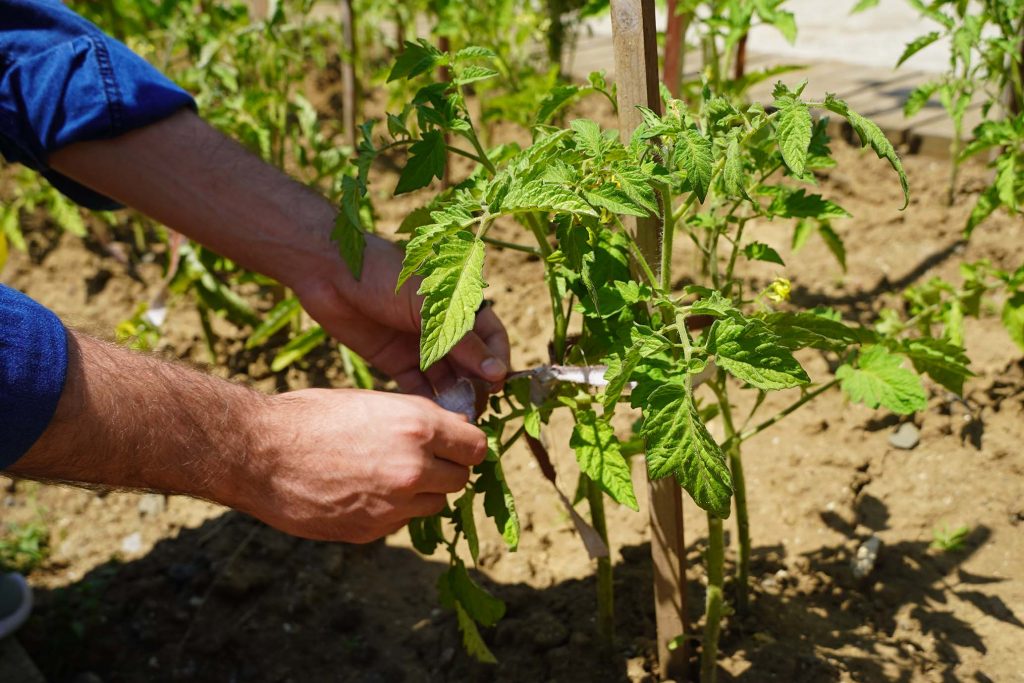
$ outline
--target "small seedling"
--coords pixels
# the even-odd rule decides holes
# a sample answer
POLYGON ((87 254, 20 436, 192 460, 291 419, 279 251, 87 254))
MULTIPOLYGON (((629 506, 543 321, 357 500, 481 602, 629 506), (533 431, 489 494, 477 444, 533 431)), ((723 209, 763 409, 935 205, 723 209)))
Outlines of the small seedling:
POLYGON ((952 529, 946 526, 933 529, 933 540, 929 547, 947 553, 962 552, 966 547, 966 540, 970 533, 970 528, 965 525, 952 529))

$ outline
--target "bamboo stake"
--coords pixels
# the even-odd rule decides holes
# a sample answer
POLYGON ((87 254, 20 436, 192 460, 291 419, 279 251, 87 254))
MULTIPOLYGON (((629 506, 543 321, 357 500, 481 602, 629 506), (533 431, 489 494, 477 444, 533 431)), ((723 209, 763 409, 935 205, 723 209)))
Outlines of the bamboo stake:
MULTIPOLYGON (((649 482, 652 563, 654 571, 654 589, 660 675, 664 678, 679 678, 683 676, 686 659, 684 645, 671 650, 670 643, 684 633, 685 613, 685 561, 681 489, 672 478, 649 482)), ((611 0, 615 72, 621 137, 626 143, 642 118, 636 106, 643 105, 660 112, 658 66, 654 0, 611 0)), ((630 218, 626 225, 633 233, 640 248, 649 263, 660 264, 662 222, 660 218, 640 219, 630 218)))

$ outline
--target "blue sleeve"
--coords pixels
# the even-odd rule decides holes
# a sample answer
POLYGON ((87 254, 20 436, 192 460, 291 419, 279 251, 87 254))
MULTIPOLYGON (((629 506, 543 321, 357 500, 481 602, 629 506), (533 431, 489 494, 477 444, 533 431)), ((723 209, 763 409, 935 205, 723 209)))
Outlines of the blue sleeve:
POLYGON ((22 163, 42 173, 58 189, 79 203, 94 209, 118 208, 116 203, 51 170, 47 163, 49 154, 74 142, 110 138, 160 120, 186 106, 196 108, 192 97, 119 42, 105 35, 94 25, 63 6, 59 0, 0 0, 0 152, 8 161, 22 163))
POLYGON ((7 468, 27 452, 46 429, 55 413, 64 385, 67 368, 67 342, 66 331, 59 319, 50 311, 19 292, 0 284, 0 469, 7 468))

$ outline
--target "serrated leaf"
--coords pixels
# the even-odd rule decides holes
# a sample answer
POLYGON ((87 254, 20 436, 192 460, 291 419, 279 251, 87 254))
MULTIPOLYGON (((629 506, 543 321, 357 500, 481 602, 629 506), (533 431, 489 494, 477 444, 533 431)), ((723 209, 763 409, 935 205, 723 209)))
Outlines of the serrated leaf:
POLYGON ((942 34, 936 31, 921 36, 907 44, 896 64, 897 69, 908 59, 926 47, 937 41, 942 34))
POLYGON ((630 474, 630 467, 621 452, 621 446, 610 424, 603 419, 599 419, 594 410, 586 410, 575 413, 576 422, 570 440, 570 445, 574 450, 580 469, 617 502, 634 510, 638 508, 630 474))
POLYGON ((431 556, 438 546, 444 543, 444 535, 441 528, 441 517, 435 516, 414 518, 409 522, 408 527, 411 541, 415 549, 422 554, 431 556))
POLYGON ((647 397, 641 434, 645 438, 647 449, 646 456, 650 478, 657 480, 671 475, 691 496, 698 506, 723 518, 729 517, 732 492, 731 477, 721 449, 711 436, 700 417, 692 396, 687 388, 678 384, 665 384, 656 389, 647 397))
POLYGON ((458 85, 464 85, 489 79, 499 75, 497 71, 493 69, 476 65, 470 65, 458 70, 458 75, 454 82, 458 85))
POLYGON ((969 361, 963 348, 944 339, 925 337, 904 342, 901 349, 910 359, 916 371, 920 374, 926 374, 939 384, 958 395, 962 395, 964 381, 975 374, 969 370, 969 361))
POLYGON ((456 603, 455 608, 458 626, 463 635, 463 645, 467 653, 477 661, 488 664, 497 664, 497 659, 485 643, 475 623, 461 604, 456 603))
POLYGON ((413 238, 406 244, 405 249, 402 269, 397 280, 396 292, 403 286, 408 279, 420 271, 424 265, 435 253, 435 248, 443 238, 457 231, 457 227, 439 224, 429 224, 417 228, 413 238))
POLYGON ((479 541, 473 511, 473 504, 475 493, 472 489, 468 489, 454 503, 455 510, 458 514, 458 521, 468 546, 474 564, 478 562, 479 548, 479 541))
POLYGON ((598 216, 593 208, 573 193, 555 184, 538 181, 532 181, 514 185, 503 198, 501 205, 501 212, 536 211, 569 213, 593 216, 598 216))
POLYGON ((653 215, 660 211, 655 193, 648 181, 649 176, 642 170, 626 166, 615 166, 612 170, 613 178, 619 185, 622 191, 635 203, 653 215))
POLYGON ((844 243, 840 236, 834 230, 828 222, 821 222, 818 226, 818 233, 822 238, 829 250, 837 260, 844 272, 846 271, 846 252, 844 243))
POLYGON ((968 219, 964 232, 965 237, 969 237, 976 227, 991 215, 999 205, 998 192, 994 186, 989 186, 986 190, 979 194, 976 202, 968 219))
POLYGON ((767 210, 770 214, 787 218, 812 218, 824 221, 829 219, 850 217, 849 213, 842 207, 818 194, 807 194, 803 188, 795 189, 789 187, 775 186, 761 187, 759 192, 775 195, 767 210))
POLYGON ((846 118, 860 138, 862 146, 870 146, 879 158, 886 159, 897 173, 904 196, 904 205, 900 208, 906 208, 909 203, 909 185, 903 165, 892 144, 886 137, 884 133, 876 124, 851 110, 845 101, 837 98, 831 94, 827 94, 824 103, 825 108, 846 118))
POLYGON ((505 614, 505 604, 473 581, 469 575, 464 563, 459 559, 451 568, 447 575, 452 594, 456 601, 463 606, 467 613, 475 622, 488 626, 494 626, 505 614))
POLYGON ((739 312, 731 300, 723 296, 717 290, 691 285, 686 288, 687 294, 696 294, 701 297, 690 305, 690 315, 708 315, 716 317, 739 316, 739 312))
POLYGON ((636 326, 631 330, 632 344, 621 357, 615 355, 608 358, 605 379, 608 383, 605 389, 605 396, 603 404, 607 414, 614 411, 616 405, 629 380, 630 376, 641 360, 662 350, 668 346, 667 340, 659 335, 655 335, 650 329, 642 326, 636 326))
POLYGON ((454 55, 454 59, 458 61, 469 59, 483 58, 488 59, 493 59, 497 57, 496 53, 492 50, 488 48, 480 46, 468 46, 457 51, 454 55))
POLYGON ((859 0, 850 11, 850 15, 862 12, 866 10, 877 6, 880 2, 880 0, 859 0))
POLYGON ((764 390, 780 390, 809 383, 809 377, 793 356, 791 352, 763 321, 755 319, 742 323, 726 318, 715 322, 709 334, 708 352, 715 355, 716 363, 735 377, 751 385, 764 390))
POLYGON ((746 245, 743 250, 744 255, 749 259, 763 261, 773 263, 784 266, 785 265, 781 257, 775 249, 766 244, 759 242, 753 242, 746 245))
POLYGON ((852 345, 861 343, 870 338, 869 333, 848 326, 840 321, 814 311, 802 311, 800 312, 774 312, 765 317, 765 322, 778 337, 781 343, 791 350, 809 347, 823 350, 840 351, 852 345))
POLYGON ((722 175, 726 193, 731 196, 742 196, 749 199, 746 190, 746 180, 741 147, 738 140, 734 138, 728 143, 722 175))
POLYGON ((779 109, 777 116, 776 129, 779 149, 788 168, 797 176, 803 175, 806 165, 813 126, 810 111, 806 103, 792 97, 785 97, 776 100, 776 105, 779 109))
POLYGON ((484 511, 487 516, 493 518, 497 528, 510 551, 516 552, 520 538, 520 523, 513 496, 506 482, 500 460, 495 456, 488 459, 475 468, 479 475, 473 484, 475 492, 484 494, 484 511))
POLYGON ((594 122, 588 119, 576 119, 570 122, 570 126, 574 132, 574 137, 578 145, 590 156, 596 158, 602 158, 604 150, 604 139, 599 126, 594 122))
POLYGON ((693 128, 685 130, 677 139, 676 152, 677 161, 682 165, 691 188, 702 203, 705 199, 710 185, 713 168, 713 145, 711 139, 703 135, 693 128))
POLYGON ((810 235, 814 232, 815 224, 809 220, 799 220, 794 226, 794 230, 791 245, 791 250, 795 253, 802 249, 810 235))
POLYGON ((442 243, 436 256, 429 258, 425 266, 428 273, 417 293, 425 296, 421 311, 422 327, 420 350, 420 367, 424 371, 445 356, 473 327, 477 310, 483 299, 483 289, 486 285, 482 278, 482 270, 484 258, 484 243, 463 230, 442 243))
POLYGON ((549 123, 554 116, 571 102, 577 96, 580 91, 579 87, 574 85, 559 85, 551 89, 540 102, 534 124, 539 125, 549 123))
POLYGON ((611 184, 606 184, 584 192, 585 198, 592 204, 598 207, 607 209, 610 213, 646 217, 650 213, 639 205, 623 190, 611 184))
POLYGON ((410 146, 410 156, 400 175, 394 194, 397 195, 416 190, 426 186, 435 178, 439 179, 443 178, 447 157, 447 146, 443 134, 439 131, 434 130, 423 133, 421 140, 410 146))
POLYGON ((335 219, 334 227, 331 234, 331 238, 337 246, 340 254, 356 280, 360 280, 361 276, 366 240, 359 213, 361 200, 361 192, 358 182, 353 178, 345 176, 342 181, 341 208, 335 219))
POLYGON ((413 233, 416 229, 429 224, 433 222, 431 217, 432 209, 429 207, 420 207, 413 210, 405 216, 396 231, 399 234, 404 234, 413 233))
POLYGON ((402 52, 398 57, 387 78, 388 83, 401 78, 412 78, 418 75, 429 71, 444 61, 444 54, 425 41, 421 40, 417 43, 406 41, 402 52))
POLYGON ((1024 351, 1024 292, 1018 292, 1006 300, 1002 309, 1001 318, 1003 324, 1012 340, 1024 351))
POLYGON ((840 380, 842 388, 852 401, 864 404, 871 408, 883 407, 897 414, 908 414, 927 408, 927 397, 919 377, 909 370, 902 367, 902 358, 891 353, 882 346, 864 347, 857 361, 857 367, 848 364, 840 366, 835 373, 836 378, 840 380))

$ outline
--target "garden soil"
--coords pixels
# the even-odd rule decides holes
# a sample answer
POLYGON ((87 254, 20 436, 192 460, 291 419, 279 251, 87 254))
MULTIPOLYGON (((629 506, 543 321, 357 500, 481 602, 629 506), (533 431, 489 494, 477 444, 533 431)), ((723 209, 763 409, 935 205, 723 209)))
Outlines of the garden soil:
MULTIPOLYGON (((595 636, 595 569, 557 496, 526 449, 518 445, 505 455, 506 470, 524 529, 519 552, 509 553, 489 523, 483 523, 477 578, 508 604, 507 616, 484 636, 501 664, 475 664, 463 652, 453 614, 439 608, 434 586, 444 558, 418 556, 404 532, 365 547, 295 539, 211 503, 180 497, 77 489, 3 480, 0 515, 4 523, 43 521, 51 532, 49 559, 30 576, 37 594, 36 612, 19 637, 50 681, 117 681, 650 681, 655 651, 649 536, 642 470, 634 467, 642 510, 608 509, 615 577, 617 638, 614 647, 604 647, 595 636)), ((888 440, 903 418, 849 403, 834 391, 748 442, 744 450, 753 543, 751 609, 724 620, 720 681, 1024 681, 1024 365, 991 307, 980 321, 968 321, 967 345, 974 372, 962 400, 930 383, 929 409, 912 417, 921 439, 913 450, 895 449, 888 440), (855 579, 850 560, 871 536, 881 541, 876 564, 867 578, 855 579), (962 549, 948 553, 931 547, 934 530, 969 528, 962 549)), ((985 258, 1007 269, 1024 263, 1024 219, 995 216, 963 244, 961 229, 986 173, 980 166, 965 170, 954 208, 945 207, 946 161, 906 157, 914 199, 903 213, 896 178, 874 155, 837 140, 838 167, 821 177, 824 191, 855 215, 834 225, 846 240, 848 275, 814 239, 794 255, 785 224, 761 223, 747 233, 776 247, 789 266, 796 304, 833 306, 852 319, 869 320, 885 305, 902 305, 890 292, 938 276, 958 282, 958 262, 985 258)), ((12 254, 2 281, 25 291, 80 328, 110 339, 114 328, 160 288, 162 252, 140 255, 117 233, 107 243, 57 234, 40 215, 30 227, 30 252, 12 254)), ((509 328, 516 370, 546 361, 549 321, 541 264, 519 252, 494 250, 486 264, 487 295, 509 328)), ((217 362, 208 371, 269 391, 347 385, 333 351, 317 354, 300 368, 271 374, 266 352, 243 350, 244 334, 218 323, 217 362)), ((690 649, 695 653, 704 597, 705 515, 689 502, 685 509, 690 649)), ((196 313, 187 300, 172 300, 159 355, 202 366, 210 362, 196 313)), ((563 489, 573 490, 576 471, 565 422, 555 421, 548 434, 563 489)), ((388 233, 423 195, 386 203, 380 226, 388 233)), ((825 377, 828 360, 813 351, 800 357, 813 379, 825 377)), ((777 271, 767 263, 749 271, 754 287, 769 285, 777 271)), ((793 401, 793 391, 769 398, 764 415, 793 401)), ((675 272, 692 273, 693 260, 682 249, 675 272)), ((512 226, 495 226, 503 240, 526 239, 512 226)), ((740 410, 751 400, 739 391, 740 410)))

